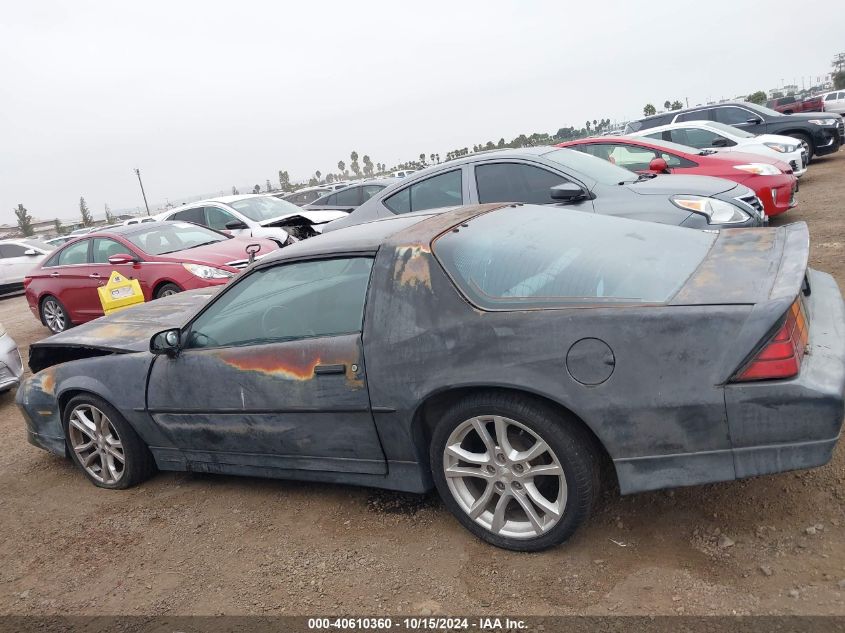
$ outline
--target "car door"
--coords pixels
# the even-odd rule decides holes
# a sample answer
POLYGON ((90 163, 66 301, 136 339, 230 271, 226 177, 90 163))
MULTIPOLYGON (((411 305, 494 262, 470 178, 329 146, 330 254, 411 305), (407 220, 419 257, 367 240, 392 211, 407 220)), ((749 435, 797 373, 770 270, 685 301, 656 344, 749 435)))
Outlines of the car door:
POLYGON ((766 132, 766 122, 757 114, 747 109, 738 106, 726 105, 714 109, 716 121, 758 134, 766 132))
POLYGON ((0 291, 5 291, 14 286, 20 287, 24 277, 40 260, 44 255, 24 245, 13 243, 0 244, 0 291))
POLYGON ((248 226, 238 229, 229 229, 226 225, 232 222, 239 222, 247 224, 243 219, 234 215, 231 211, 215 206, 206 206, 204 209, 205 215, 204 226, 215 230, 222 231, 234 236, 244 235, 251 236, 251 230, 248 226))
POLYGON ((44 267, 42 274, 50 277, 49 292, 58 298, 69 312, 72 321, 84 321, 102 315, 102 308, 97 291, 99 285, 99 277, 93 275, 93 271, 90 266, 90 239, 86 238, 68 243, 50 262, 55 261, 55 266, 44 267))
POLYGON ((184 348, 177 357, 157 356, 153 362, 148 387, 148 409, 155 422, 162 427, 191 464, 229 464, 237 466, 385 474, 386 465, 370 407, 361 334, 364 306, 373 258, 356 256, 284 263, 255 270, 231 284, 182 334, 184 348))
MULTIPOLYGON (((556 202, 551 198, 551 188, 563 183, 572 181, 563 175, 540 166, 519 161, 512 160, 506 161, 488 162, 474 165, 474 180, 478 203, 501 202, 517 202, 529 204, 548 204, 556 202)), ((567 205, 573 208, 592 209, 592 202, 585 198, 567 205)))
POLYGON ((109 238, 98 237, 92 239, 91 252, 91 259, 89 276, 96 281, 98 286, 103 286, 108 282, 112 272, 118 272, 127 279, 138 279, 146 301, 152 300, 154 286, 158 278, 157 267, 135 263, 128 263, 115 265, 109 263, 108 258, 114 255, 127 254, 133 257, 139 262, 143 262, 144 258, 134 249, 119 241, 109 238))

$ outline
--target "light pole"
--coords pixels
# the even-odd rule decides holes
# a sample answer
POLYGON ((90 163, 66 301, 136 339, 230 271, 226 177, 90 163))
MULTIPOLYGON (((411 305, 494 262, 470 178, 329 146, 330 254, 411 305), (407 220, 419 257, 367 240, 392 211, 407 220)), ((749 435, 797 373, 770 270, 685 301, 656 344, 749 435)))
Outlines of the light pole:
POLYGON ((138 178, 140 187, 142 192, 143 199, 144 199, 146 211, 148 216, 150 215, 150 212, 146 197, 144 190, 139 168, 135 168, 134 171, 138 178))

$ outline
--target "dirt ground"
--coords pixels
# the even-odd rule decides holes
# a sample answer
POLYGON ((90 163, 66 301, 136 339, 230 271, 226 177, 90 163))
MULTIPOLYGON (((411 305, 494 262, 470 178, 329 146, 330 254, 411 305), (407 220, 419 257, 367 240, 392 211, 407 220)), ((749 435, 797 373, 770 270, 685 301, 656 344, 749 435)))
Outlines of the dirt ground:
MULTIPOLYGON (((433 494, 425 497, 341 486, 217 476, 165 473, 130 491, 104 491, 91 486, 68 462, 28 445, 12 393, 0 397, 0 614, 333 614, 350 615, 403 614, 845 614, 845 449, 840 445, 832 462, 824 468, 730 483, 621 497, 609 490, 600 500, 593 517, 568 544, 541 554, 513 554, 481 543, 456 523, 433 494)), ((774 223, 807 220, 812 234, 811 265, 834 274, 845 289, 845 151, 815 162, 801 182, 798 207, 774 223)), ((20 345, 25 359, 28 344, 48 334, 32 316, 21 296, 0 302, 0 320, 20 345)))

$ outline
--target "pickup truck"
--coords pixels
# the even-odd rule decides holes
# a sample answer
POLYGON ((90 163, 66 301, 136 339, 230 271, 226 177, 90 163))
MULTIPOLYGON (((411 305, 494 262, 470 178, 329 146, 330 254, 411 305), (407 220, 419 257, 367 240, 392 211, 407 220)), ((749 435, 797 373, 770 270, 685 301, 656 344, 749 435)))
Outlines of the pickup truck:
POLYGON ((768 107, 784 114, 790 114, 798 112, 819 112, 823 111, 822 100, 822 96, 815 96, 801 99, 793 95, 770 100, 767 104, 768 107))

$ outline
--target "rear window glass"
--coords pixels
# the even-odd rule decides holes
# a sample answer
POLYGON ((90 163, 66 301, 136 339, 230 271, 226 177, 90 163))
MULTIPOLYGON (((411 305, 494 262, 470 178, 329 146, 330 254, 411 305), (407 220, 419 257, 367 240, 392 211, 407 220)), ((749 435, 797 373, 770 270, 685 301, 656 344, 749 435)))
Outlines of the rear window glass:
POLYGON ((589 213, 552 207, 523 206, 504 208, 476 217, 465 227, 444 234, 433 243, 435 255, 466 296, 479 307, 490 309, 518 309, 586 304, 620 304, 665 303, 678 291, 704 258, 716 238, 715 234, 667 225, 594 215, 589 213))

